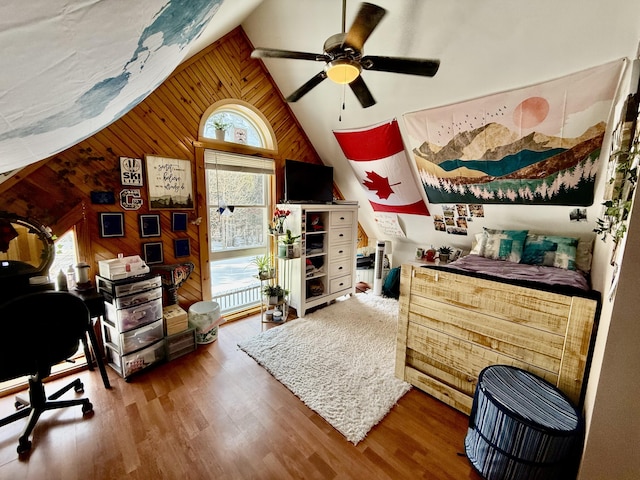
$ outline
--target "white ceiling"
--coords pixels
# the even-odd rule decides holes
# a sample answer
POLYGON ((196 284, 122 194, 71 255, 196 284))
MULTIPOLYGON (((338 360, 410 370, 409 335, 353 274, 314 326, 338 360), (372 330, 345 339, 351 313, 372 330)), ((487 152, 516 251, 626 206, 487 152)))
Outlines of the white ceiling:
MULTIPOLYGON (((635 0, 562 0, 540 0, 533 2, 506 0, 458 0, 454 2, 439 0, 374 0, 375 4, 387 9, 387 14, 365 44, 365 54, 441 59, 441 66, 435 77, 431 78, 370 71, 363 72, 363 77, 378 104, 363 110, 350 90, 326 80, 297 102, 289 105, 324 162, 335 166, 335 180, 346 198, 359 200, 362 213, 372 213, 368 203, 354 178, 331 130, 365 127, 396 117, 404 134, 403 113, 441 106, 549 80, 624 57, 636 58, 640 35, 640 3, 635 0), (346 110, 340 110, 344 97, 346 110)), ((254 46, 320 53, 325 40, 342 29, 342 0, 235 0, 232 9, 240 8, 248 12, 241 24, 254 46)), ((265 59, 264 63, 284 96, 288 95, 321 70, 324 64, 310 61, 283 59, 265 59)), ((424 223, 417 216, 403 216, 403 224, 414 241, 424 230, 424 223)), ((347 0, 346 24, 348 29, 360 5, 359 1, 347 0)), ((376 232, 373 215, 360 215, 367 233, 376 232)), ((232 3, 227 0, 220 13, 232 3)), ((204 46, 209 39, 200 39, 204 46)))

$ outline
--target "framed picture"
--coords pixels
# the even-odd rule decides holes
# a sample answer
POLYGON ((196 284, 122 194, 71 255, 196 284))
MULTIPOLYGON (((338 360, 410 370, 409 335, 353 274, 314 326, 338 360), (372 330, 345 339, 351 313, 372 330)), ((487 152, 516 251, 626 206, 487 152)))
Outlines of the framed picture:
POLYGON ((184 160, 146 155, 147 184, 149 195, 149 209, 194 209, 192 174, 192 163, 188 160, 184 160))
POLYGON ((110 191, 90 191, 91 204, 101 204, 106 205, 111 204, 115 204, 115 197, 114 192, 110 191))
POLYGON ((152 242, 148 243, 143 243, 143 255, 144 259, 147 264, 154 264, 163 263, 163 247, 162 242, 152 242))
POLYGON ((180 232, 187 231, 188 214, 183 212, 172 212, 172 231, 176 232, 180 232))
POLYGON ((140 187, 143 186, 143 174, 142 161, 140 158, 120 157, 121 184, 124 186, 136 186, 140 187))
POLYGON ((124 237, 124 213, 120 212, 99 212, 99 224, 100 236, 104 238, 113 237, 124 237))
POLYGON ((174 239, 174 252, 176 258, 190 256, 190 238, 183 238, 179 239, 174 239))
POLYGON ((139 217, 140 231, 140 235, 142 238, 153 237, 157 237, 161 235, 160 219, 160 215, 156 214, 140 214, 139 217))

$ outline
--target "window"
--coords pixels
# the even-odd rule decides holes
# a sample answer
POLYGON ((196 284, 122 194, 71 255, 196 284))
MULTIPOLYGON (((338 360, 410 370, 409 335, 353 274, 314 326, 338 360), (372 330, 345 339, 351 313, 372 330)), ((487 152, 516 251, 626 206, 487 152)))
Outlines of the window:
POLYGON ((74 267, 77 263, 76 245, 74 229, 71 229, 56 239, 54 243, 55 253, 54 260, 49 269, 49 279, 54 282, 61 269, 66 274, 70 266, 74 267))
POLYGON ((232 300, 231 309, 243 308, 259 300, 259 292, 247 294, 259 287, 259 282, 255 277, 255 269, 250 266, 255 256, 265 254, 268 248, 268 231, 267 227, 270 217, 271 200, 270 195, 275 166, 274 160, 205 150, 205 163, 207 190, 208 222, 210 245, 212 292, 214 298, 236 291, 243 291, 244 297, 252 300, 235 305, 232 300))
POLYGON ((248 103, 235 99, 219 101, 206 111, 202 118, 200 126, 200 138, 222 140, 226 142, 243 144, 257 149, 276 150, 275 135, 265 116, 248 103), (216 134, 216 128, 218 124, 225 125, 224 137, 219 138, 216 134))

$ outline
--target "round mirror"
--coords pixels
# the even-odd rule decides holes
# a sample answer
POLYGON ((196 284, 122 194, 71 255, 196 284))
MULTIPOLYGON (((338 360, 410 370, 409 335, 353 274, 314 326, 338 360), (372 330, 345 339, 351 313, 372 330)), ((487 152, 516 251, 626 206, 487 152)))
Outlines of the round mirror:
POLYGON ((55 254, 53 238, 50 230, 39 222, 32 219, 5 212, 0 212, 0 277, 26 276, 47 275, 55 254))

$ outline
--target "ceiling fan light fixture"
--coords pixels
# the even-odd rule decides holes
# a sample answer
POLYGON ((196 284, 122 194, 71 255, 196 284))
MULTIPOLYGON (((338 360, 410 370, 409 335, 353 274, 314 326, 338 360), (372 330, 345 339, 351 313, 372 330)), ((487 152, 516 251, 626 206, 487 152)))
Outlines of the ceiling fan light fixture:
POLYGON ((339 59, 326 63, 325 71, 329 79, 338 84, 348 84, 354 81, 361 74, 361 67, 359 63, 348 59, 339 59))

